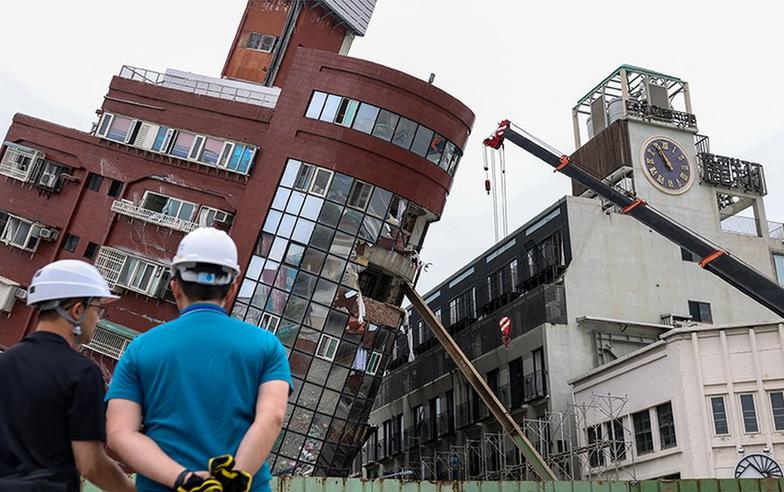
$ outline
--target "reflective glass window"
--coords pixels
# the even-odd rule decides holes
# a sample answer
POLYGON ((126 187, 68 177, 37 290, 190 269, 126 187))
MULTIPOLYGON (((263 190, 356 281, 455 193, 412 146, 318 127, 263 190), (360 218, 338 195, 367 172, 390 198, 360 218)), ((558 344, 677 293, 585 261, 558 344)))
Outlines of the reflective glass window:
POLYGON ((306 112, 306 117, 309 118, 318 119, 327 97, 327 94, 322 92, 316 91, 313 94, 310 102, 306 112))
POLYGON ((399 117, 397 114, 382 109, 379 112, 373 128, 372 135, 378 138, 388 141, 392 139, 399 117))
POLYGON ((355 117, 359 106, 359 101, 354 100, 347 98, 343 98, 341 102, 335 119, 335 123, 348 127, 352 126, 355 117))
POLYGON ((362 222, 363 214, 357 210, 346 208, 343 213, 342 218, 338 226, 339 229, 351 235, 356 235, 362 222))
POLYGON ((341 217, 341 207, 334 203, 330 202, 326 202, 323 206, 319 217, 317 222, 333 227, 337 227, 341 217))
POLYGON ((342 204, 346 202, 353 183, 353 178, 336 172, 332 179, 327 196, 328 199, 342 204))
POLYGON ((373 131, 376 118, 379 112, 379 108, 366 103, 361 103, 358 110, 353 123, 353 129, 369 134, 373 131))
POLYGON ((409 149, 411 147, 418 124, 415 122, 404 117, 400 117, 392 141, 395 144, 405 149, 409 149))
POLYGON ((308 244, 319 249, 327 250, 330 246, 334 232, 334 230, 321 225, 316 225, 314 229, 308 244))
POLYGON ((308 219, 315 221, 319 216, 321 210, 324 203, 323 199, 311 195, 307 195, 306 199, 301 212, 301 216, 308 219))
POLYGON ((438 134, 434 134, 427 151, 426 158, 432 162, 438 165, 440 163, 446 142, 446 139, 442 136, 438 134))
POLYGON ((342 98, 336 95, 328 95, 323 109, 319 118, 322 121, 329 122, 333 122, 335 118, 340 102, 342 98))
POLYGON ((420 125, 417 130, 410 150, 418 155, 425 157, 432 141, 434 132, 426 127, 420 125))
POLYGON ((326 254, 322 252, 312 248, 307 248, 301 266, 301 268, 314 274, 319 274, 325 258, 326 254))

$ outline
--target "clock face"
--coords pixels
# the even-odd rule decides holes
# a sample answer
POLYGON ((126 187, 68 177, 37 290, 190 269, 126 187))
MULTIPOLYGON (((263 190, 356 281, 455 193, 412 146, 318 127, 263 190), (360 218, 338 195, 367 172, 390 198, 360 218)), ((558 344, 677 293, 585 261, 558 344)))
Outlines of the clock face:
POLYGON ((783 476, 781 468, 776 461, 767 455, 754 453, 743 457, 737 464, 735 470, 735 478, 764 478, 775 477, 780 478, 783 476))
POLYGON ((672 194, 681 194, 688 190, 693 181, 692 165, 684 151, 677 143, 665 137, 653 137, 646 142, 642 149, 641 162, 643 172, 653 185, 662 191, 672 194))

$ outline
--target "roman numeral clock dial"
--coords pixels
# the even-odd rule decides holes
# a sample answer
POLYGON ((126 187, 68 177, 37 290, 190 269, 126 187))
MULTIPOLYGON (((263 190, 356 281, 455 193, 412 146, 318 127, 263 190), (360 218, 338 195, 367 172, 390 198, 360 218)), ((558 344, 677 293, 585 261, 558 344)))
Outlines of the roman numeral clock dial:
POLYGON ((693 181, 692 165, 683 149, 674 141, 665 137, 653 137, 643 145, 641 155, 641 162, 643 173, 656 188, 666 193, 673 194, 681 194, 688 190, 693 181))

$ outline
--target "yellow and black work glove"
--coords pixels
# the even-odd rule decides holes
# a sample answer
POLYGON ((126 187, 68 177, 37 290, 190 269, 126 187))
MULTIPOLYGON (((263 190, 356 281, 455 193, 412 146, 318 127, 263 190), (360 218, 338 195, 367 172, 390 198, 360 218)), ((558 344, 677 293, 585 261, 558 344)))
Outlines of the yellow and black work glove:
POLYGON ((178 492, 221 492, 224 490, 220 482, 216 479, 212 477, 205 479, 189 471, 184 471, 177 479, 174 486, 174 490, 178 492))
POLYGON ((223 455, 209 459, 209 472, 214 477, 222 484, 224 492, 249 492, 253 477, 248 473, 244 471, 234 469, 235 460, 233 456, 229 455, 223 455))

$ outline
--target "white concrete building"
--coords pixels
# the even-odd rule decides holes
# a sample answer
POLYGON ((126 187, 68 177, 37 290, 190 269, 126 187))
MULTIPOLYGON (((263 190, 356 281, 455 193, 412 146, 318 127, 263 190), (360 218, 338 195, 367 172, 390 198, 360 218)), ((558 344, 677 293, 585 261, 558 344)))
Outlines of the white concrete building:
MULTIPOLYGON (((572 396, 568 381, 652 343, 669 330, 689 321, 722 325, 733 323, 762 324, 781 321, 775 314, 698 265, 699 259, 575 184, 572 195, 558 201, 422 296, 519 422, 571 410, 572 396), (502 344, 497 322, 503 317, 512 318, 512 336, 508 348, 502 344)), ((572 156, 574 163, 649 204, 784 285, 784 226, 768 220, 762 197, 767 193, 761 165, 711 153, 707 138, 698 134, 685 80, 634 67, 622 66, 581 99, 574 108, 577 151, 572 156), (579 131, 588 115, 589 141, 582 143, 579 131), (678 98, 684 98, 680 112, 674 108, 678 98)), ((408 470, 422 478, 525 478, 514 474, 515 459, 484 459, 485 465, 473 463, 467 451, 456 474, 438 458, 498 430, 498 426, 433 339, 416 313, 411 313, 413 362, 408 361, 409 348, 402 336, 369 421, 379 429, 365 447, 365 472, 372 477, 408 470)), ((577 476, 578 460, 565 458, 567 450, 575 446, 574 436, 556 437, 551 429, 542 431, 538 445, 564 479, 577 476)), ((485 450, 483 456, 509 454, 510 450, 485 450)))
POLYGON ((590 466, 583 468, 583 477, 599 479, 633 474, 637 479, 668 478, 735 478, 736 470, 744 476, 759 476, 761 464, 770 460, 784 464, 784 323, 752 324, 735 324, 716 326, 698 325, 669 331, 657 342, 577 378, 571 382, 575 406, 589 406, 597 401, 597 396, 619 396, 614 414, 588 412, 578 431, 579 445, 592 448, 590 466), (755 458, 749 468, 743 458, 758 453, 767 458, 755 458))

